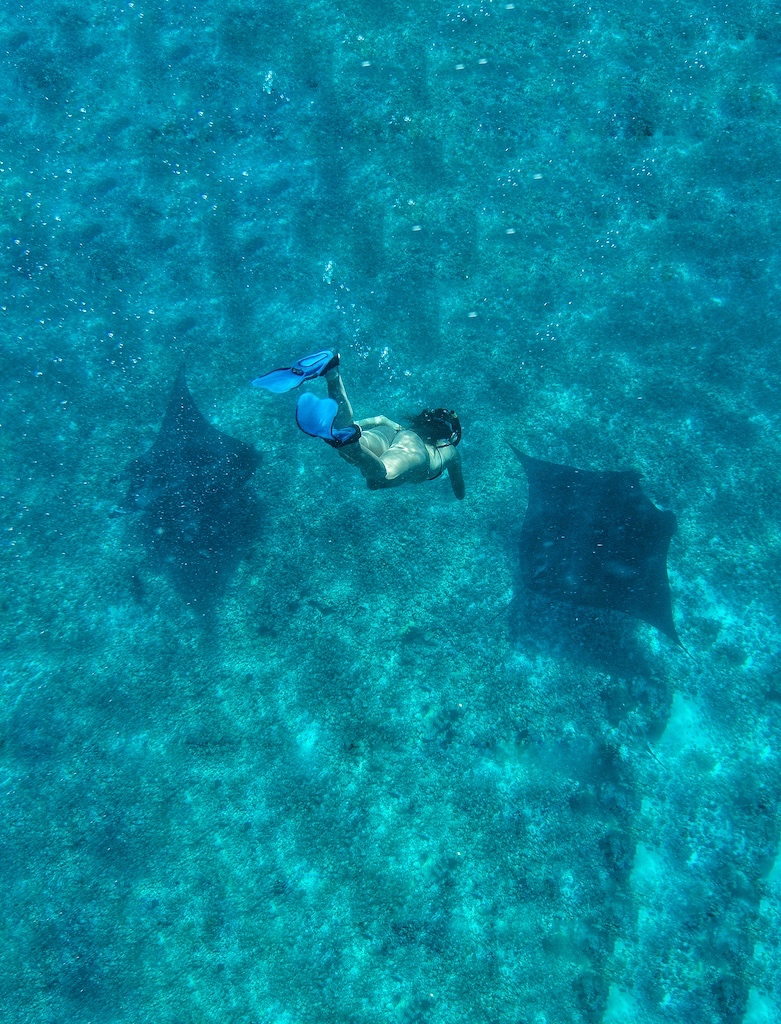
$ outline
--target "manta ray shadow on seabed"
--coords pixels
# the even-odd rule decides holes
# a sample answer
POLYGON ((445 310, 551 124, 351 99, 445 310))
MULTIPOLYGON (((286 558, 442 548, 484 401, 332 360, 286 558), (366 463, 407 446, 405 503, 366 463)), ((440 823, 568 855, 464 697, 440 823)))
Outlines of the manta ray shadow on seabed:
POLYGON ((129 464, 124 476, 130 482, 122 508, 139 514, 137 523, 153 566, 165 570, 183 597, 190 603, 206 606, 219 594, 257 536, 260 523, 260 501, 248 484, 260 462, 260 454, 250 445, 221 432, 205 419, 191 398, 183 365, 179 370, 157 438, 149 450, 129 464))

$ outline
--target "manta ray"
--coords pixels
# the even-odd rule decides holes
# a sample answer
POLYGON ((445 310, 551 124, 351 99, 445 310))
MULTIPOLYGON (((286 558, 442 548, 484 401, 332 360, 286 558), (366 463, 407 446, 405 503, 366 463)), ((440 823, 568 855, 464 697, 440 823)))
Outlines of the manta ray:
POLYGON ((187 590, 198 590, 218 582, 236 560, 257 523, 257 499, 247 485, 260 462, 260 454, 250 445, 219 431, 207 421, 195 405, 186 382, 185 368, 181 365, 172 389, 165 414, 155 442, 149 450, 128 465, 125 476, 130 480, 123 508, 141 513, 141 523, 147 543, 174 572, 178 582, 187 590))
POLYGON ((674 513, 658 509, 640 489, 640 475, 635 471, 599 471, 582 470, 533 458, 510 446, 526 471, 530 496, 520 538, 521 578, 526 587, 553 600, 622 612, 654 625, 677 645, 682 647, 673 619, 667 569, 668 546, 677 526, 674 513))

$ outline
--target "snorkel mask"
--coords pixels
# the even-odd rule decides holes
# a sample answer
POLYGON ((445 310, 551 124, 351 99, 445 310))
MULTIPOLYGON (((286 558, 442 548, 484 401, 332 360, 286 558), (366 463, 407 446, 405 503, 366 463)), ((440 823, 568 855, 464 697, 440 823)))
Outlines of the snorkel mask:
POLYGON ((459 444, 462 434, 462 430, 459 418, 455 411, 442 408, 435 409, 425 409, 417 415, 411 418, 411 429, 427 443, 439 448, 451 445, 455 446, 459 444))

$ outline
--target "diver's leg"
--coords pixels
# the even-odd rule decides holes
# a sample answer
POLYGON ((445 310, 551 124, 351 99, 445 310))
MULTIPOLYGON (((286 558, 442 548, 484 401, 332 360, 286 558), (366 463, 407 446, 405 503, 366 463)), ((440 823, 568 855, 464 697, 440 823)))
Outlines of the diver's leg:
POLYGON ((325 374, 325 378, 329 397, 337 402, 337 411, 333 426, 337 429, 354 425, 354 414, 341 377, 338 363, 325 374))
POLYGON ((373 424, 369 427, 361 426, 361 433, 357 443, 338 448, 340 456, 351 464, 356 466, 367 481, 376 484, 386 481, 387 467, 383 459, 396 435, 395 426, 384 417, 374 417, 367 420, 362 420, 361 424, 373 424))
POLYGON ((391 480, 416 482, 427 479, 428 475, 430 462, 427 447, 421 438, 411 430, 404 430, 394 436, 393 442, 388 449, 381 457, 386 469, 386 480, 391 480))
MULTIPOLYGON (((360 436, 357 443, 346 445, 337 449, 340 456, 350 464, 356 466, 367 481, 379 482, 385 479, 387 470, 379 455, 390 441, 373 435, 381 431, 370 430, 360 436)), ((355 422, 354 413, 341 377, 339 364, 326 371, 325 378, 329 397, 337 403, 337 412, 333 422, 333 428, 338 429, 352 426, 355 422)))
POLYGON ((357 467, 366 480, 372 482, 379 482, 385 480, 387 471, 382 459, 372 452, 368 445, 366 436, 362 434, 357 443, 339 448, 338 453, 345 461, 357 467))

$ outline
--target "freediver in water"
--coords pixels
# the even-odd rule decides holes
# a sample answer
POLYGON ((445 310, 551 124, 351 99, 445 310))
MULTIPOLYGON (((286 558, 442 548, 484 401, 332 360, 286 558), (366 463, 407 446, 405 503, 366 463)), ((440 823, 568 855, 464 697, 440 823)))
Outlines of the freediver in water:
POLYGON ((252 385, 276 393, 284 393, 318 377, 325 377, 329 398, 320 398, 309 392, 303 393, 296 404, 296 420, 299 427, 309 436, 321 438, 338 452, 343 459, 358 468, 370 489, 374 490, 437 479, 446 471, 456 498, 464 499, 465 491, 460 454, 457 447, 461 439, 461 425, 455 411, 442 409, 426 409, 411 419, 410 427, 405 427, 381 415, 356 421, 341 378, 338 352, 324 350, 303 357, 290 367, 273 370, 254 380, 252 385))

